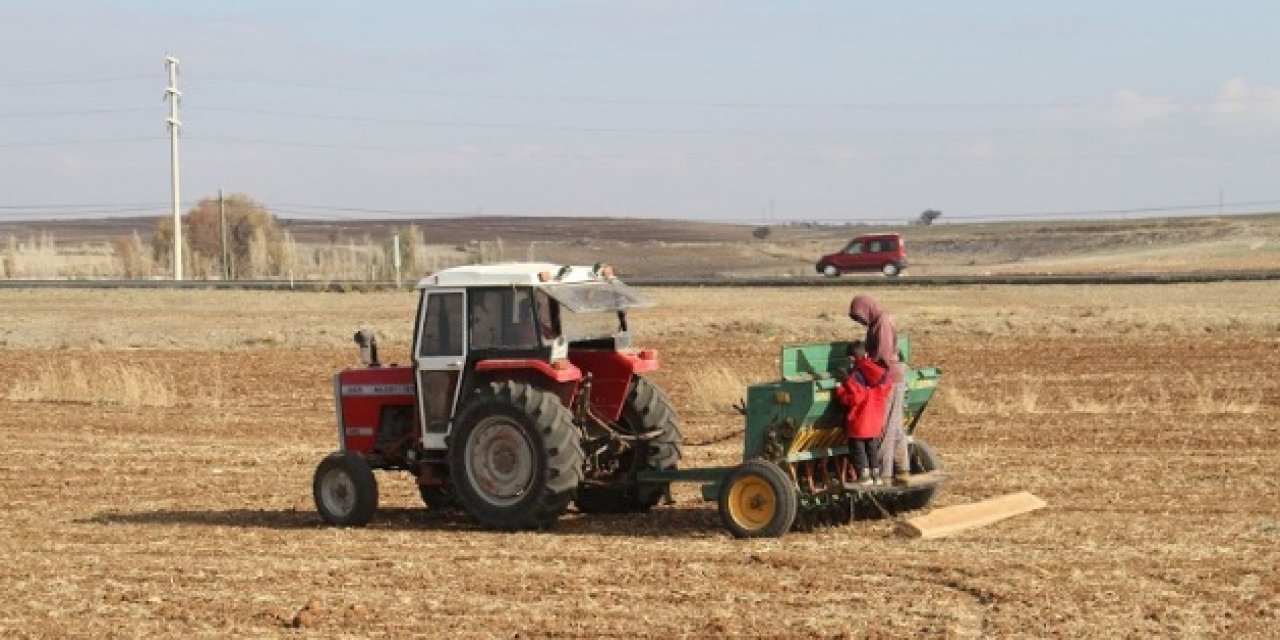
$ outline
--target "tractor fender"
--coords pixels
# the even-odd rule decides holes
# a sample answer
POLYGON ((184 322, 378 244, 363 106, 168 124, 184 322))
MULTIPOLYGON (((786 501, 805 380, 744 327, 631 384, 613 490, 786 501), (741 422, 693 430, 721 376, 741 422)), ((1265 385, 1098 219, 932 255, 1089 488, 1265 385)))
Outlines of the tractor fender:
POLYGON ((573 363, 566 361, 559 361, 554 365, 538 359, 487 359, 476 363, 475 368, 477 372, 520 371, 535 371, 543 375, 551 382, 560 383, 574 382, 582 379, 582 371, 573 363))
POLYGON ((571 406, 578 391, 579 383, 583 377, 582 369, 567 361, 559 361, 555 366, 543 360, 514 358, 510 359, 490 359, 478 361, 473 369, 482 376, 481 380, 492 382, 506 380, 523 383, 552 391, 566 407, 571 406))

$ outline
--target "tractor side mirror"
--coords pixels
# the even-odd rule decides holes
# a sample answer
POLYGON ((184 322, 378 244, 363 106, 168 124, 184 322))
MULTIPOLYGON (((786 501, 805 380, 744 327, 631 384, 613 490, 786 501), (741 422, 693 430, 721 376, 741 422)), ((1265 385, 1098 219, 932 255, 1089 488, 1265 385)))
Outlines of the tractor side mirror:
POLYGON ((377 367, 381 366, 378 360, 376 338, 373 331, 369 329, 361 329, 355 333, 354 340, 360 349, 360 358, 363 365, 369 367, 377 367))

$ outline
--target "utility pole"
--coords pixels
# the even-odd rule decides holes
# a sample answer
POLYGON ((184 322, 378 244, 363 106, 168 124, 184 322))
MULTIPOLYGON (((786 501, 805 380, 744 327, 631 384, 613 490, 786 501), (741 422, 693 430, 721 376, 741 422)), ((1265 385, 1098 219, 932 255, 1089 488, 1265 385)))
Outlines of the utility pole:
POLYGON ((223 280, 230 280, 230 274, 227 247, 227 231, 225 201, 223 189, 219 187, 219 202, 220 218, 221 240, 221 249, 223 280))
POLYGON ((169 103, 169 116, 167 120, 170 135, 171 159, 171 177, 173 228, 173 268, 174 280, 183 281, 182 235, 180 213, 179 133, 180 125, 178 106, 181 95, 177 87, 177 68, 180 60, 171 55, 167 55, 165 60, 168 73, 168 85, 166 89, 166 99, 169 103))
POLYGON ((400 246, 401 239, 399 233, 393 234, 393 261, 395 272, 395 280, 397 289, 401 288, 402 282, 401 274, 402 262, 400 246))

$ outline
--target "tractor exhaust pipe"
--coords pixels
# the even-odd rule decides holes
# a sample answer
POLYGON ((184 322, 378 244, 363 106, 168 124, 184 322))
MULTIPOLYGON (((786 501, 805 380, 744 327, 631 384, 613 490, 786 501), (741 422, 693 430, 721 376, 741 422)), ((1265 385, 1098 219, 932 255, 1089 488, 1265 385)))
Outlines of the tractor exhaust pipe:
POLYGON ((380 367, 381 365, 378 359, 376 339, 373 331, 369 329, 361 329, 355 333, 354 338, 355 343, 360 347, 360 358, 363 365, 367 367, 380 367))

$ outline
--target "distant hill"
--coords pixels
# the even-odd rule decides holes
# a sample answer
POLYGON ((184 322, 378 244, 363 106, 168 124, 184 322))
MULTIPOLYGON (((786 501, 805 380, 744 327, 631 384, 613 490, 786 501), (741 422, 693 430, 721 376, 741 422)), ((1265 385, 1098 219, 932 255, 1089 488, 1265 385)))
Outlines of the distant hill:
MULTIPOLYGON (((911 267, 908 274, 1119 271, 1280 268, 1280 214, 1074 221, 1027 221, 988 223, 946 223, 930 225, 839 225, 792 223, 772 227, 762 240, 753 225, 671 220, 619 218, 532 218, 485 216, 449 218, 341 221, 282 219, 282 225, 302 247, 382 244, 394 228, 417 226, 437 266, 476 259, 547 260, 558 262, 589 263, 604 260, 616 264, 621 273, 636 275, 813 275, 813 263, 820 254, 839 249, 849 238, 869 231, 896 231, 905 235, 911 267), (484 254, 473 250, 479 244, 490 245, 484 254)), ((114 239, 137 232, 148 242, 157 217, 0 222, 0 246, 12 235, 20 242, 32 237, 51 236, 59 250, 81 251, 90 246, 106 247, 114 239)))

